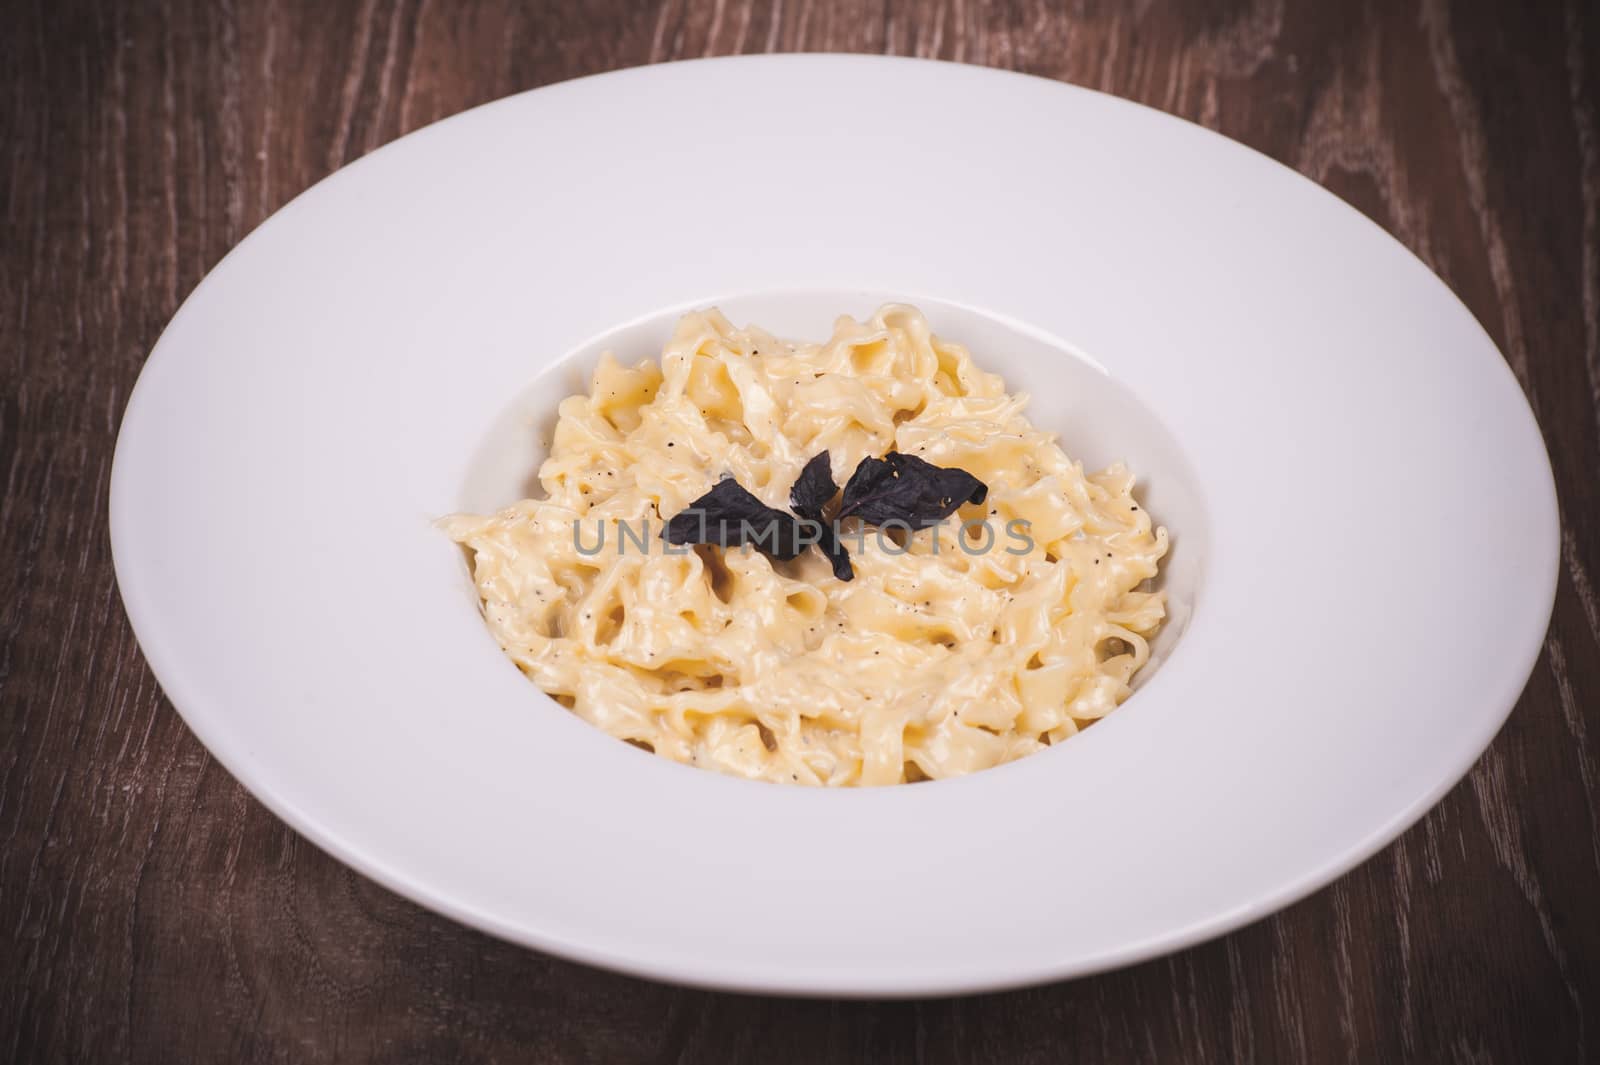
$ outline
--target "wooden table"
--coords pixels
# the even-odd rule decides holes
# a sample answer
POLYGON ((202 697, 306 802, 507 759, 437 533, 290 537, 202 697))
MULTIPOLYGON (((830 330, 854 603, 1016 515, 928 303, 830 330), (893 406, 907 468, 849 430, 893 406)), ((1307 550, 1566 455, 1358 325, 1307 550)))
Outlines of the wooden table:
POLYGON ((0 1061, 795 1061, 1594 1062, 1600 1054, 1600 465, 1600 5, 1451 2, 1077 3, 1064 13, 1038 1, 896 0, 864 6, 826 0, 549 4, 407 0, 106 4, 22 2, 0 17, 0 196, 6 216, 0 255, 0 561, 0 1061), (592 72, 692 56, 769 50, 842 50, 912 54, 1013 68, 1114 92, 1202 123, 1285 161, 1357 206, 1423 257, 1473 310, 1503 349, 1541 421, 1560 485, 1565 530, 1558 601, 1545 651, 1513 716, 1470 777, 1392 847, 1312 898, 1219 941, 1117 973, 1003 995, 900 1003, 801 1001, 696 992, 603 973, 504 944, 435 916, 345 870, 271 816, 206 755, 157 688, 136 647, 115 590, 106 530, 107 477, 119 418, 146 353, 182 299, 231 246, 288 199, 339 166, 415 127, 503 95, 592 72))

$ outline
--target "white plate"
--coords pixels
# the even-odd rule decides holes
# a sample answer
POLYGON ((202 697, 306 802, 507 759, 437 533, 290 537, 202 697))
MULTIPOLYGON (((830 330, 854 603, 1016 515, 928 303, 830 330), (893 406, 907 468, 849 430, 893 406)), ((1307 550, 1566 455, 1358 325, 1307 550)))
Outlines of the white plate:
POLYGON ((377 151, 290 204, 223 261, 182 307, 145 366, 121 430, 111 488, 112 541, 123 598, 152 669, 200 740, 264 803, 328 852, 420 903, 517 942, 600 965, 694 984, 803 993, 914 994, 984 989, 1086 973, 1194 943, 1270 912, 1325 883, 1395 837, 1464 774, 1507 715, 1535 660, 1554 595, 1558 523, 1549 466, 1527 404, 1492 342, 1448 289, 1379 228, 1293 172, 1199 127, 1096 93, 978 68, 875 58, 804 56, 680 63, 561 84, 472 111, 377 151), (1170 585, 1189 617, 1166 660, 1118 713, 1052 751, 965 780, 832 793, 749 783, 667 763, 608 738, 549 701, 502 656, 481 623, 460 552, 428 523, 481 493, 504 493, 535 456, 513 435, 522 395, 546 411, 574 370, 543 371, 609 335, 630 352, 660 345, 666 310, 715 302, 770 326, 820 336, 833 312, 865 313, 886 296, 922 303, 938 327, 1037 396, 1035 417, 1093 460, 1124 454, 1148 480, 1148 503, 1176 535, 1170 585))

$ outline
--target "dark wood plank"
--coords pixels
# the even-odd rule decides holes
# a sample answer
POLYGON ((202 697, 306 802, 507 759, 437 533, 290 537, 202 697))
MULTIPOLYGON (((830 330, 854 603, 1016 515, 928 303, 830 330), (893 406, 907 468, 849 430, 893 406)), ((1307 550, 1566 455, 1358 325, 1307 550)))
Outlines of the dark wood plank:
POLYGON ((830 0, 544 3, 396 0, 92 4, 19 0, 0 19, 0 202, 0 477, 0 1059, 23 1061, 643 1060, 1587 1062, 1600 1057, 1600 477, 1600 7, 1577 0, 1531 8, 1456 0, 1155 3, 899 0, 867 6, 830 0), (414 128, 492 98, 586 73, 688 56, 776 50, 892 52, 992 64, 1104 89, 1182 115, 1264 150, 1345 197, 1415 250, 1451 284, 1503 348, 1543 424, 1560 486, 1565 528, 1562 585, 1544 655, 1511 721, 1467 780, 1390 849, 1312 898, 1222 940, 1117 973, 1010 994, 905 1003, 813 1002, 702 993, 611 975, 520 950, 437 918, 350 873, 284 828, 211 761, 162 697, 138 653, 113 587, 104 502, 116 426, 145 354, 178 304, 225 251, 285 201, 333 169, 414 128))

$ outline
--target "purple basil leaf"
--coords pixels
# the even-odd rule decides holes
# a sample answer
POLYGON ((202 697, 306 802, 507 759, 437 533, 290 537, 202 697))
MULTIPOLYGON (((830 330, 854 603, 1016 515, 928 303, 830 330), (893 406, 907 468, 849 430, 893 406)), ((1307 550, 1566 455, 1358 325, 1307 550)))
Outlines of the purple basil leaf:
POLYGON ((790 497, 792 509, 803 517, 819 520, 823 509, 839 490, 831 474, 831 462, 829 452, 823 451, 812 458, 805 466, 791 489, 790 497))
POLYGON ((834 576, 841 581, 848 582, 853 580, 853 565, 847 550, 834 532, 831 526, 823 525, 822 536, 818 545, 830 562, 834 576))
POLYGON ((793 515, 769 507, 743 488, 731 476, 720 481, 710 490, 668 521, 662 536, 667 542, 680 545, 711 544, 728 547, 749 543, 773 559, 790 560, 796 557, 808 543, 793 515))
POLYGON ((894 522, 902 523, 915 531, 939 524, 966 503, 982 503, 987 496, 987 487, 975 477, 960 469, 938 467, 914 456, 891 451, 882 459, 864 458, 846 484, 838 519, 855 516, 866 523, 880 526, 894 522))
POLYGON ((847 551, 837 537, 833 525, 824 518, 823 511, 839 489, 831 474, 831 460, 828 451, 822 451, 806 464, 791 490, 790 496, 792 509, 801 517, 819 525, 818 546, 829 560, 835 577, 843 582, 853 580, 853 568, 847 551))

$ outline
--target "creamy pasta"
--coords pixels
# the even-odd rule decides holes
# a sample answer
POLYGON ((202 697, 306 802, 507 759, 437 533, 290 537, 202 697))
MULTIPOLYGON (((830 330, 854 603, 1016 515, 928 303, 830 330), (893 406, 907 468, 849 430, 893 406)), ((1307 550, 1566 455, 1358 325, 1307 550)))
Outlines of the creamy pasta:
POLYGON ((660 360, 625 368, 606 354, 593 375, 591 392, 562 401, 550 453, 538 473, 545 494, 487 516, 453 515, 440 524, 469 551, 485 619, 503 649, 539 686, 593 725, 669 759, 754 779, 817 785, 878 785, 965 774, 1024 756, 1069 737, 1123 702, 1165 613, 1163 594, 1149 589, 1169 541, 1133 497, 1134 476, 1120 464, 1089 474, 1022 414, 1027 399, 977 367, 964 348, 935 337, 917 309, 889 304, 864 322, 842 317, 826 344, 802 344, 734 326, 716 309, 682 317, 660 360), (974 474, 989 489, 935 528, 908 535, 860 529, 854 517, 844 520, 855 579, 839 581, 818 549, 778 562, 749 547, 700 546, 668 554, 659 538, 662 526, 728 474, 767 505, 782 509, 806 460, 826 449, 841 485, 861 459, 895 451, 974 474))

